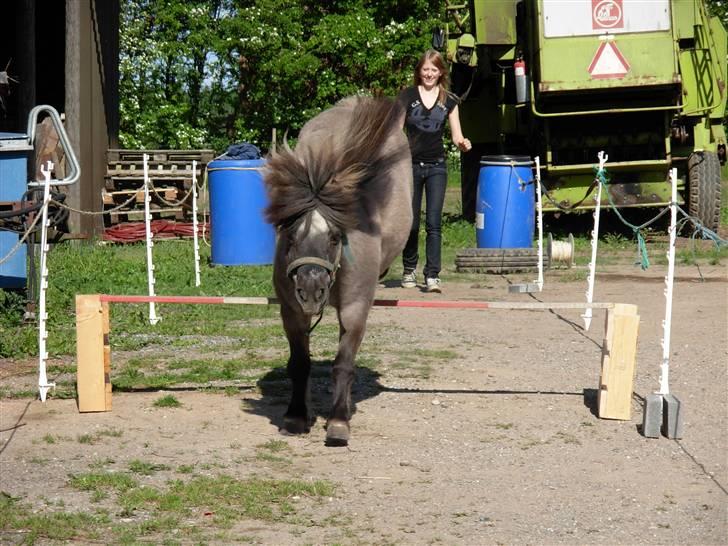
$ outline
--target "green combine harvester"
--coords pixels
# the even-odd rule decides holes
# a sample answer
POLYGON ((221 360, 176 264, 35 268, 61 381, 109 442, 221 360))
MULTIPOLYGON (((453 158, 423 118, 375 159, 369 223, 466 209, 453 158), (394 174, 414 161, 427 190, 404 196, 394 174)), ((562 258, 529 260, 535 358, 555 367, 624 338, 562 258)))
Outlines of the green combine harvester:
POLYGON ((451 67, 452 90, 461 97, 461 117, 464 133, 474 144, 473 152, 463 155, 462 172, 464 215, 473 221, 480 159, 483 155, 539 156, 546 195, 544 210, 575 211, 595 207, 595 167, 601 149, 608 155, 608 192, 603 193, 601 206, 634 207, 663 207, 670 202, 669 169, 678 168, 682 204, 707 228, 717 230, 720 214, 721 166, 726 158, 725 112, 726 108, 726 31, 717 17, 710 17, 702 0, 476 0, 458 5, 448 3, 448 24, 432 36, 435 47, 446 48, 451 67))

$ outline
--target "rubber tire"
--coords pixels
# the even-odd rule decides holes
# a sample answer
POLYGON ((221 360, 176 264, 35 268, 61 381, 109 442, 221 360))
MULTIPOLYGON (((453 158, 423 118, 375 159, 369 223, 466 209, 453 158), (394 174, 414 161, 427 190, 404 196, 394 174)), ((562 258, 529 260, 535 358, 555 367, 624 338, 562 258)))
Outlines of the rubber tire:
POLYGON ((719 226, 721 198, 721 166, 716 153, 710 152, 694 152, 688 160, 688 210, 690 215, 696 217, 706 228, 717 232, 719 226))

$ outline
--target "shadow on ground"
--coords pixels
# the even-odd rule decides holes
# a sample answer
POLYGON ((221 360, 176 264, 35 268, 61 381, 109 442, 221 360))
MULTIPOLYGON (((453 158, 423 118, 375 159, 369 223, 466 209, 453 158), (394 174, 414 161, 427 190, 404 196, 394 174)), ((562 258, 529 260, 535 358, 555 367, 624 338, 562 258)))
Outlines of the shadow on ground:
MULTIPOLYGON (((283 365, 273 369, 258 381, 257 385, 262 395, 260 398, 245 398, 246 406, 244 410, 248 413, 268 418, 271 423, 280 430, 283 425, 283 416, 287 408, 290 398, 291 388, 286 369, 283 365)), ((332 403, 332 392, 331 373, 333 360, 312 361, 310 386, 311 398, 311 409, 315 420, 328 418, 332 403)), ((352 415, 356 412, 357 403, 376 396, 384 390, 380 382, 380 374, 366 367, 355 367, 355 377, 352 389, 352 415)))

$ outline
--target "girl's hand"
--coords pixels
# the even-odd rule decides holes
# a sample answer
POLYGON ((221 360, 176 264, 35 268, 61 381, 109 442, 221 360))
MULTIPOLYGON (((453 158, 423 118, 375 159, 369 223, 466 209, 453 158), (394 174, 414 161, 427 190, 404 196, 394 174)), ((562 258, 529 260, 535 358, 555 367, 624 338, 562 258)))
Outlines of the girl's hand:
POLYGON ((456 143, 456 145, 462 152, 467 152, 471 150, 472 149, 472 145, 469 139, 465 138, 456 143))

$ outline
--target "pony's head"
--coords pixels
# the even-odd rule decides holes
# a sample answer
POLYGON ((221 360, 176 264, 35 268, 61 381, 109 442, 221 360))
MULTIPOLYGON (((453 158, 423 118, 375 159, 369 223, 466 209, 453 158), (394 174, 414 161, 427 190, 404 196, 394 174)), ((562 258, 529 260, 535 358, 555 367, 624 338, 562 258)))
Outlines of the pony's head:
MULTIPOLYGON (((311 315, 319 314, 328 300, 330 290, 341 263, 346 231, 356 225, 356 185, 360 174, 357 169, 351 169, 347 172, 337 171, 333 162, 312 157, 313 151, 297 150, 298 154, 286 149, 269 160, 266 178, 270 200, 267 214, 268 220, 278 227, 278 255, 283 257, 284 264, 275 263, 279 267, 285 266, 286 277, 292 281, 294 294, 304 314, 311 315)), ((332 153, 322 154, 320 158, 330 158, 332 153)))
POLYGON ((283 230, 279 234, 282 250, 286 258, 286 276, 293 282, 295 298, 305 315, 320 314, 329 297, 330 290, 335 281, 337 272, 340 266, 345 242, 345 232, 335 226, 331 226, 318 210, 314 210, 294 226, 283 230))
POLYGON ((267 164, 265 178, 270 203, 266 210, 267 220, 278 228, 278 251, 277 268, 286 267, 286 276, 292 283, 296 299, 305 315, 320 314, 327 301, 344 253, 347 231, 359 227, 368 193, 374 191, 367 182, 383 169, 388 169, 395 160, 407 153, 407 149, 388 150, 383 147, 384 142, 399 120, 399 107, 390 100, 359 99, 354 105, 347 124, 331 115, 300 139, 295 151, 287 147, 270 158, 267 164))

